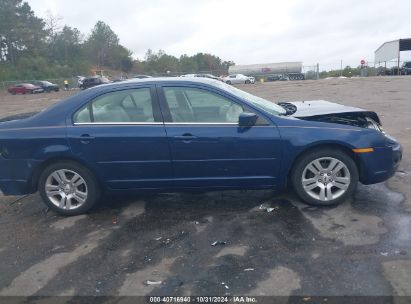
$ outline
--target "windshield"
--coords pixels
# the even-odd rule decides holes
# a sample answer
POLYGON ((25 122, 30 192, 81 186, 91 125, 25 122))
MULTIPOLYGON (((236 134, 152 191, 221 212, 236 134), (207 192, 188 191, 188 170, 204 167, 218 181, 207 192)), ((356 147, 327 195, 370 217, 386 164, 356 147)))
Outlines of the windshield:
POLYGON ((248 93, 232 86, 219 81, 215 83, 219 88, 221 88, 238 97, 249 102, 259 108, 274 115, 282 115, 286 113, 286 111, 280 106, 272 102, 267 100, 248 93))

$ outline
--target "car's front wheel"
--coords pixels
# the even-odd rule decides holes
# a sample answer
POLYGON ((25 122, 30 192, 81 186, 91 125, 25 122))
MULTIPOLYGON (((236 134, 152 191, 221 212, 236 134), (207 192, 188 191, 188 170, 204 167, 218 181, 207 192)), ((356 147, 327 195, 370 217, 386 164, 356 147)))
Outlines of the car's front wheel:
POLYGON ((352 195, 356 188, 359 178, 357 166, 351 157, 341 150, 333 149, 319 149, 307 153, 298 159, 293 169, 291 177, 293 186, 299 197, 307 204, 321 206, 336 205, 342 202, 352 195))
POLYGON ((39 190, 44 202, 49 208, 62 215, 76 215, 84 213, 94 206, 99 197, 99 192, 98 185, 94 176, 88 169, 74 162, 68 161, 63 161, 52 164, 44 169, 39 180, 39 190))

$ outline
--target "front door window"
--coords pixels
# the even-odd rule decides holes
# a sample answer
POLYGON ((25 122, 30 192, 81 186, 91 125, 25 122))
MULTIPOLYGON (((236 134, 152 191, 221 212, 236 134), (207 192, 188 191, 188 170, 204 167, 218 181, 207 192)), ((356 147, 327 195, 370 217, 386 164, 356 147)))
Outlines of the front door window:
POLYGON ((173 122, 190 123, 238 123, 239 115, 244 111, 242 106, 226 98, 214 93, 200 89, 184 87, 165 87, 164 92, 173 122))

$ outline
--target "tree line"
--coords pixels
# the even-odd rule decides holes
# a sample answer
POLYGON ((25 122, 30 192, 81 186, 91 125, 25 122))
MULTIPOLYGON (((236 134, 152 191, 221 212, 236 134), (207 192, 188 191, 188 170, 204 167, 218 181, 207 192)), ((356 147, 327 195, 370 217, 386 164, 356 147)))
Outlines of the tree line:
POLYGON ((89 34, 85 35, 79 29, 66 25, 61 25, 61 18, 50 13, 44 18, 37 17, 28 3, 21 0, 0 0, 0 80, 37 79, 66 77, 78 75, 89 75, 93 69, 109 70, 115 73, 122 72, 130 74, 152 74, 156 75, 207 72, 213 71, 221 74, 227 71, 229 66, 235 64, 231 61, 223 61, 217 56, 209 54, 199 53, 192 56, 184 55, 177 57, 167 54, 161 50, 157 52, 149 49, 142 60, 134 59, 131 51, 121 44, 118 36, 104 21, 98 21, 89 34))

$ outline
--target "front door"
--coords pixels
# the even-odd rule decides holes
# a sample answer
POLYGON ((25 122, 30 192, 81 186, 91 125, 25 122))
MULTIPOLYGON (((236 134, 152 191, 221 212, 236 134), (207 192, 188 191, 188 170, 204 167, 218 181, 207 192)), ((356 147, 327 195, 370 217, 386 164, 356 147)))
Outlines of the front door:
POLYGON ((169 141, 176 185, 180 187, 244 187, 258 187, 263 186, 272 187, 276 182, 277 175, 279 171, 280 141, 278 129, 270 123, 263 119, 259 119, 257 125, 250 128, 238 127, 238 120, 240 113, 246 110, 240 103, 216 91, 211 91, 193 86, 164 86, 158 89, 167 133, 169 141))
POLYGON ((109 187, 115 189, 146 188, 160 188, 169 186, 172 178, 172 170, 170 160, 169 147, 154 88, 148 87, 115 91, 100 95, 75 113, 73 117, 73 124, 68 127, 68 138, 73 152, 77 157, 93 167, 109 187))

